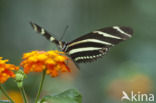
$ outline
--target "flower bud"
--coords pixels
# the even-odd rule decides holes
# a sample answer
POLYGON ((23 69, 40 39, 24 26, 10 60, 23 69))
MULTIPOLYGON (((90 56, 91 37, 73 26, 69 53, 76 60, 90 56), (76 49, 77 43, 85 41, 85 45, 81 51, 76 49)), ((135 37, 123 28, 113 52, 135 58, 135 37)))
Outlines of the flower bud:
POLYGON ((23 81, 26 76, 23 71, 23 69, 22 71, 21 69, 17 71, 16 74, 16 78, 15 79, 17 83, 17 85, 20 89, 23 85, 23 81))

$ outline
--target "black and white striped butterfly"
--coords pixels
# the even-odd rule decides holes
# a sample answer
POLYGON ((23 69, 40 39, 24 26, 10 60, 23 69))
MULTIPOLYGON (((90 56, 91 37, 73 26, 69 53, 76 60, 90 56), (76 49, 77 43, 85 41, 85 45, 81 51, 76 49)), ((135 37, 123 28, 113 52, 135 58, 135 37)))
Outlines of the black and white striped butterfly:
POLYGON ((67 43, 62 41, 60 41, 58 40, 49 33, 43 28, 36 24, 31 22, 31 24, 34 30, 39 33, 43 35, 45 37, 50 41, 54 43, 59 46, 59 48, 74 60, 74 62, 78 63, 85 62, 90 62, 95 60, 98 58, 102 57, 109 49, 111 47, 121 42, 122 41, 126 40, 132 37, 133 32, 131 28, 123 26, 116 26, 104 28, 97 30, 94 31, 78 38, 72 41, 67 43))

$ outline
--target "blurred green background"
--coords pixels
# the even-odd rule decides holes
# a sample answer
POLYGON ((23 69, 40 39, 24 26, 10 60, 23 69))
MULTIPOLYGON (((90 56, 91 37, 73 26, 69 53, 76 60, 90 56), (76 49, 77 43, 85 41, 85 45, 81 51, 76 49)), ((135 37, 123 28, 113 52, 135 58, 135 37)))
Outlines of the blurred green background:
MULTIPOLYGON (((42 95, 53 93, 58 93, 65 90, 69 88, 76 88, 82 93, 83 97, 83 103, 124 103, 120 101, 123 89, 128 92, 133 91, 144 93, 151 93, 156 94, 156 75, 156 54, 156 0, 0 0, 0 56, 10 60, 11 63, 18 65, 20 64, 22 53, 34 50, 47 50, 56 49, 56 46, 47 41, 46 39, 34 32, 29 23, 31 21, 35 22, 45 28, 50 32, 56 34, 58 39, 60 38, 66 26, 69 25, 69 29, 64 37, 64 41, 70 41, 93 30, 109 26, 118 25, 124 26, 128 26, 132 27, 134 31, 134 35, 132 39, 126 41, 112 48, 108 54, 101 59, 99 59, 95 62, 88 64, 80 64, 81 71, 72 69, 72 73, 66 74, 56 78, 51 78, 47 76, 44 86, 44 91, 43 89, 42 95)), ((34 96, 36 93, 39 84, 40 76, 39 72, 35 75, 31 73, 25 81, 25 89, 28 94, 29 100, 33 100, 34 96)), ((5 85, 5 86, 10 94, 19 97, 18 91, 14 82, 10 80, 5 85)), ((2 99, 3 97, 1 94, 0 96, 2 99)))

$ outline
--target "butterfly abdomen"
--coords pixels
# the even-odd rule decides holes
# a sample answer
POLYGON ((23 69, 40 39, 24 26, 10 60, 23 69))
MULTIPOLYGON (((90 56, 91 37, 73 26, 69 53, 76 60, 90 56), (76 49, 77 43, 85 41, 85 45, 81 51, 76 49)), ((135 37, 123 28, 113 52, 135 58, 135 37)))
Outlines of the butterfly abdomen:
POLYGON ((51 42, 53 42, 58 45, 59 45, 59 41, 49 33, 43 28, 38 25, 34 23, 30 22, 30 23, 34 30, 42 35, 51 42))

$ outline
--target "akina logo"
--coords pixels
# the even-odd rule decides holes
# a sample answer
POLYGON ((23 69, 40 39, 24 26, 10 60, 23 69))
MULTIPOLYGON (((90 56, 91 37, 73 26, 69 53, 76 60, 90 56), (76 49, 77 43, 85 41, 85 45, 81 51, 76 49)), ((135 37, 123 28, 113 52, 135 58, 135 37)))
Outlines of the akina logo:
POLYGON ((122 95, 121 101, 125 101, 128 100, 126 101, 139 102, 144 102, 142 101, 147 102, 154 102, 155 96, 154 98, 154 94, 145 94, 140 92, 134 93, 132 90, 131 93, 129 95, 124 91, 122 91, 123 97, 122 95))

